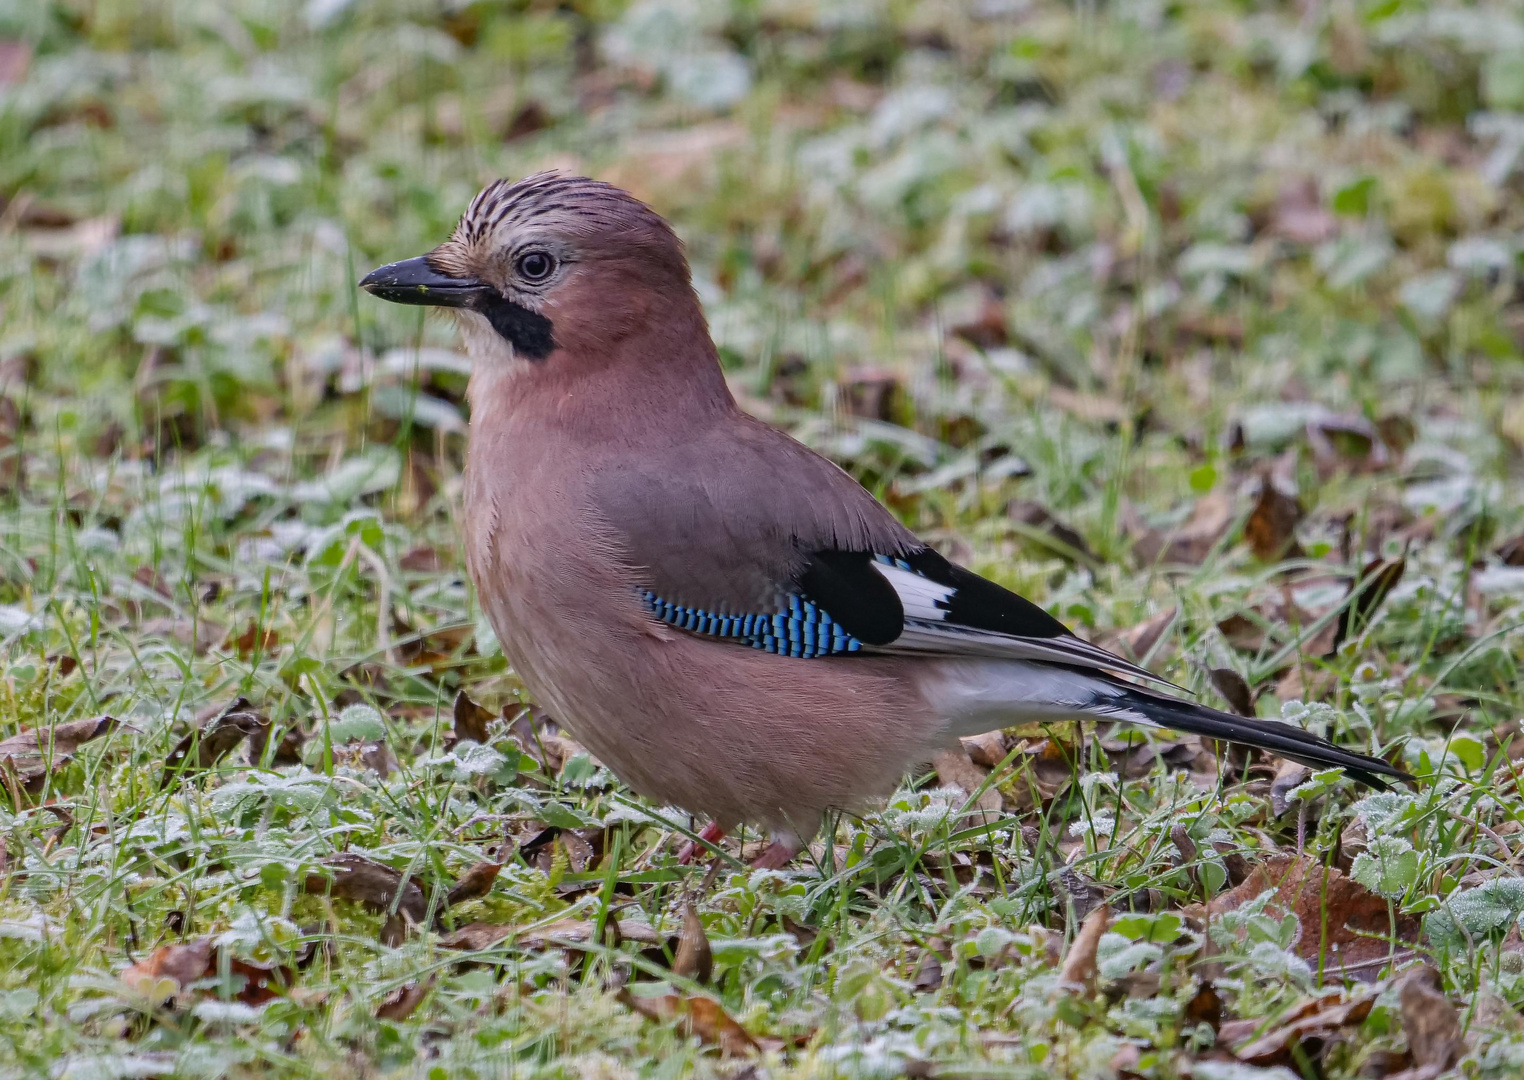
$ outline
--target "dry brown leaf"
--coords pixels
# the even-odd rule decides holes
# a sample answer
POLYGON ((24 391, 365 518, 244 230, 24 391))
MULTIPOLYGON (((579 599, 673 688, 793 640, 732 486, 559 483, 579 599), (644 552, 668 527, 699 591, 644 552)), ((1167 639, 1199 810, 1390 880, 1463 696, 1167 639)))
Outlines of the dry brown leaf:
POLYGON ((1311 769, 1307 766, 1285 759, 1279 759, 1270 790, 1272 812, 1278 817, 1286 813, 1289 808, 1288 796, 1291 791, 1305 782, 1311 776, 1311 769))
POLYGON ((496 715, 470 698, 465 692, 461 691, 457 694, 454 704, 452 742, 471 741, 484 745, 489 742, 488 726, 495 719, 496 715))
POLYGON ((374 1014, 377 1019, 398 1022, 404 1021, 414 1013, 420 1004, 424 1001, 435 984, 437 976, 422 980, 409 982, 398 988, 378 1005, 374 1014))
POLYGON ((1205 980, 1199 987, 1196 993, 1186 1005, 1184 1011, 1184 1019, 1189 1023, 1195 1025, 1206 1023, 1215 1033, 1221 1025, 1223 1004, 1213 984, 1205 980))
POLYGON ((1333 634, 1324 651, 1318 652, 1310 644, 1308 650, 1312 655, 1333 656, 1352 633, 1358 634, 1369 622, 1372 615, 1383 600, 1401 580, 1405 572, 1405 557, 1392 560, 1375 559, 1366 564, 1351 591, 1354 597, 1335 622, 1333 634))
POLYGON ((205 977, 209 964, 214 963, 214 948, 211 939, 203 938, 187 944, 176 944, 159 947, 143 960, 133 964, 123 971, 121 979, 131 989, 157 1006, 162 1005, 179 996, 193 983, 205 977))
POLYGON ((1463 1050, 1460 1013, 1441 990, 1438 972, 1425 964, 1408 973, 1402 982, 1399 993, 1402 1024, 1414 1064, 1418 1069, 1432 1069, 1436 1074, 1452 1066, 1463 1050))
POLYGON ((903 423, 907 418, 909 399, 904 389, 901 377, 891 370, 876 367, 861 366, 849 368, 843 372, 838 387, 838 399, 844 411, 853 416, 893 423, 903 423))
POLYGON ((108 715, 95 718, 65 722, 49 728, 37 728, 23 731, 0 742, 0 767, 11 773, 29 791, 35 791, 49 772, 56 772, 69 761, 80 746, 113 730, 119 722, 108 715))
MULTIPOLYGON (((967 796, 972 796, 987 781, 987 771, 974 764, 961 747, 940 751, 933 756, 933 764, 940 784, 960 790, 967 796)), ((1002 807, 1000 792, 992 786, 982 792, 973 805, 967 818, 988 821, 999 817, 1002 807)))
POLYGON ((1325 480, 1341 471, 1364 473, 1380 471, 1392 467, 1394 456, 1377 426, 1363 416, 1351 413, 1336 414, 1325 413, 1309 421, 1306 426, 1306 437, 1320 476, 1325 480))
POLYGON ((682 926, 672 968, 675 974, 703 983, 709 981, 713 967, 712 951, 702 922, 692 902, 684 902, 682 914, 682 926))
POLYGON ((342 853, 326 857, 322 863, 332 871, 332 877, 319 873, 310 874, 304 880, 304 891, 361 902, 375 911, 390 912, 396 905, 396 912, 415 924, 421 924, 426 916, 427 902, 422 888, 412 878, 404 879, 399 871, 354 854, 342 853))
POLYGON ((1255 505, 1245 523, 1244 535, 1257 559, 1263 562, 1275 562, 1285 558, 1297 558, 1302 554, 1293 531, 1305 513, 1297 497, 1280 490, 1268 472, 1261 477, 1260 491, 1255 505))
POLYGON ((181 739, 167 757, 161 777, 161 787, 167 786, 182 775, 210 768, 245 740, 268 731, 270 720, 254 709, 248 699, 240 697, 200 727, 194 729, 181 739))
POLYGON ((1080 534, 1070 526, 1055 517, 1042 504, 1027 500, 1014 500, 1006 506, 1007 516, 1016 524, 1023 527, 1023 535, 1065 559, 1098 564, 1099 559, 1080 534))
MULTIPOLYGON (((1152 616, 1140 623, 1117 634, 1113 640, 1134 660, 1140 663, 1150 656, 1160 641, 1173 624, 1178 614, 1178 608, 1171 607, 1152 616)), ((1163 657, 1152 657, 1156 662, 1163 657)))
POLYGON ((1052 801, 1074 778, 1080 748, 1052 738, 1025 741, 1013 763, 1013 774, 1000 785, 1002 793, 1011 799, 1011 806, 1019 814, 1029 813, 1052 801))
MULTIPOLYGON (((212 938, 203 938, 187 943, 161 946, 143 960, 129 966, 120 977, 133 991, 149 999, 157 1006, 182 997, 186 990, 197 981, 216 977, 220 973, 217 949, 212 938)), ((263 965, 230 956, 228 966, 230 974, 243 977, 244 983, 234 996, 237 1001, 250 1005, 259 1005, 276 997, 293 983, 294 971, 286 966, 263 965)))
POLYGON ((961 738, 960 743, 971 761, 976 765, 988 769, 992 769, 1000 765, 1011 748, 1001 731, 993 731, 976 736, 961 738))
POLYGON ((1317 969, 1321 962, 1324 972, 1369 981, 1375 979, 1394 947, 1386 938, 1397 937, 1397 957, 1404 956, 1404 942, 1417 941, 1421 928, 1417 916, 1399 915, 1393 928, 1386 901, 1338 871, 1303 856, 1277 855, 1254 867, 1243 883, 1203 905, 1195 904, 1183 909, 1186 917, 1205 923, 1254 899, 1269 888, 1276 892, 1268 910, 1278 915, 1287 912, 1297 915, 1301 929, 1291 951, 1317 969))
POLYGON ((227 632, 223 626, 209 620, 174 617, 158 617, 141 622, 137 630, 142 637, 172 638, 199 655, 203 654, 226 637, 227 632))
POLYGON ((761 1045, 716 1002, 706 997, 682 995, 671 993, 650 997, 638 997, 623 989, 619 992, 619 1000, 632 1010, 653 1021, 665 1023, 677 1021, 684 1032, 698 1037, 702 1042, 717 1047, 724 1056, 744 1056, 761 1053, 761 1045))
MULTIPOLYGON (((508 940, 518 948, 535 951, 556 947, 574 947, 592 942, 597 925, 589 920, 563 919, 526 931, 512 925, 479 922, 469 924, 440 939, 440 947, 468 951, 481 951, 508 940)), ((638 921, 608 919, 604 930, 612 940, 655 947, 665 943, 649 924, 638 921)))
POLYGON ((279 635, 273 628, 261 627, 256 620, 251 620, 243 632, 235 636, 230 634, 223 642, 223 648, 236 652, 242 659, 249 659, 256 655, 267 656, 279 648, 280 640, 279 635))
POLYGON ((1235 518, 1232 502, 1226 493, 1214 492, 1205 496, 1196 503, 1187 521, 1175 531, 1156 530, 1139 524, 1134 527, 1134 553, 1140 566, 1167 565, 1199 565, 1227 533, 1235 518))
POLYGON ((1254 717, 1253 694, 1243 676, 1230 668, 1211 668, 1208 673, 1214 687, 1228 704, 1231 710, 1239 716, 1254 717))
POLYGON ((491 890, 493 884, 503 868, 503 864, 484 861, 476 864, 466 871, 448 893, 446 900, 446 907, 455 905, 486 896, 491 890))
POLYGON ((1320 1056, 1326 1046, 1344 1030, 1362 1023, 1369 1014, 1377 997, 1370 992, 1352 997, 1339 990, 1326 995, 1305 1000, 1276 1019, 1257 1018, 1227 1021, 1221 1024, 1218 1033, 1218 1044, 1232 1048, 1238 1060, 1257 1067, 1294 1066, 1297 1059, 1312 1060, 1320 1056))
POLYGON ((1059 985, 1067 991, 1077 993, 1085 991, 1093 986, 1097 969, 1097 951, 1100 940, 1111 923, 1111 911, 1109 905, 1101 904, 1086 917, 1074 939, 1060 973, 1059 985))

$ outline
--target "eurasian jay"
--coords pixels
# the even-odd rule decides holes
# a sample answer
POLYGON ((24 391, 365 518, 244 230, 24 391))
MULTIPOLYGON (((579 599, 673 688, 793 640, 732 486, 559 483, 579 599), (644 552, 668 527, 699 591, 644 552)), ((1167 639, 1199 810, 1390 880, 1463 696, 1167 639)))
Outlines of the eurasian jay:
POLYGON ((740 410, 727 388, 680 242, 662 216, 609 183, 544 172, 516 182, 495 181, 473 199, 450 239, 428 254, 375 269, 359 285, 384 300, 453 309, 473 363, 464 501, 465 557, 485 611, 526 690, 628 785, 647 796, 710 818, 709 840, 744 822, 764 826, 774 840, 757 864, 782 867, 817 830, 826 811, 860 806, 893 790, 905 771, 961 737, 1027 721, 1119 721, 1240 743, 1316 767, 1338 766, 1368 785, 1408 775, 1377 757, 1346 750, 1296 726, 1233 716, 1121 678, 1163 682, 1146 670, 1079 638, 1037 605, 951 562, 916 537, 841 468, 740 410))

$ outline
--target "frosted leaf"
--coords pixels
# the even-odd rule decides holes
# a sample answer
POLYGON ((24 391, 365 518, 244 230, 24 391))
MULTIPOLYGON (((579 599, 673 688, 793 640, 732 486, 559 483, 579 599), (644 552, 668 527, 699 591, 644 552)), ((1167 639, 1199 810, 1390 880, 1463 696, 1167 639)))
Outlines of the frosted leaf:
POLYGON ((1524 877, 1494 878, 1474 888, 1459 890, 1444 900, 1440 908, 1426 916, 1425 925, 1430 937, 1457 946, 1463 945, 1468 937, 1472 940, 1502 931, 1524 914, 1524 877))
POLYGON ((1419 857, 1409 842, 1397 836, 1378 836, 1354 859, 1349 877, 1374 893, 1387 898, 1401 897, 1418 877, 1419 857))

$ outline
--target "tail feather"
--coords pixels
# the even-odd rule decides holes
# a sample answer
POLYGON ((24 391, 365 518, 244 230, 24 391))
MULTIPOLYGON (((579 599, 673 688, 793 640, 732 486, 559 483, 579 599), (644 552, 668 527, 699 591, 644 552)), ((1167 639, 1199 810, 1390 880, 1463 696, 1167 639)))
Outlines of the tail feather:
POLYGON ((1342 768, 1355 780, 1383 791, 1388 785, 1383 777, 1405 782, 1413 782, 1412 775, 1380 758, 1340 747, 1319 735, 1287 723, 1247 718, 1119 683, 1120 695, 1096 703, 1104 711, 1139 712, 1154 724, 1202 737, 1253 747, 1316 769, 1342 768))
POLYGON ((1067 665, 970 657, 938 663, 920 685, 929 702, 945 721, 949 735, 974 735, 1024 721, 1104 719, 1168 729, 1252 747, 1316 768, 1340 767, 1358 782, 1385 790, 1387 778, 1411 783, 1413 776, 1379 758, 1342 748, 1320 736, 1289 724, 1236 716, 1115 678, 1101 671, 1067 665))

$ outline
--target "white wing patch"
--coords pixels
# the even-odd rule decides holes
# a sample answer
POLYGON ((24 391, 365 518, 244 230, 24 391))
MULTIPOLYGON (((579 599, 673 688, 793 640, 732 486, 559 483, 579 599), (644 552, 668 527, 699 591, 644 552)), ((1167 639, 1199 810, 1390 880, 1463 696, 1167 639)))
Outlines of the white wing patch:
POLYGON ((899 637, 885 648, 889 651, 906 651, 1025 660, 1096 667, 1141 678, 1189 693, 1180 687, 1112 653, 1072 635, 1057 637, 1022 637, 977 628, 949 621, 947 605, 958 589, 929 579, 901 565, 877 560, 871 566, 892 585, 904 609, 904 627, 899 637))
POLYGON ((957 590, 952 587, 935 582, 921 575, 897 565, 874 561, 871 566, 890 583, 899 597, 907 623, 912 620, 920 622, 944 622, 947 614, 945 607, 938 607, 938 602, 946 603, 957 590))

